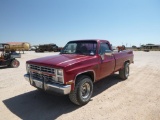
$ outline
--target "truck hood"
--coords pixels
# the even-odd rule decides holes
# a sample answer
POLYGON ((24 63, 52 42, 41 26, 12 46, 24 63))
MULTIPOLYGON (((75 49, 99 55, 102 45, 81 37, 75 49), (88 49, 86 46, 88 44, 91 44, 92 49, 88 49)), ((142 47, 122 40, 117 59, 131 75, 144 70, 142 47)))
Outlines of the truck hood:
POLYGON ((59 67, 63 68, 67 66, 72 65, 76 63, 78 63, 82 61, 88 60, 94 58, 94 56, 79 55, 75 54, 60 54, 58 55, 57 55, 45 57, 40 58, 27 61, 28 64, 32 64, 44 66, 53 67, 59 67))

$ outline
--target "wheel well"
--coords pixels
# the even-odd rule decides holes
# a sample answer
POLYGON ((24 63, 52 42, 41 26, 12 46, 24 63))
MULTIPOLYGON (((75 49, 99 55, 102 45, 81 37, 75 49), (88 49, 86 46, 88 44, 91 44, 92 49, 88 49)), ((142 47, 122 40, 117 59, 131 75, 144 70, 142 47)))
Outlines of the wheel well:
POLYGON ((77 75, 75 80, 76 82, 77 77, 82 76, 80 75, 85 75, 91 78, 91 79, 93 83, 95 79, 94 72, 90 71, 83 73, 77 75))
POLYGON ((125 63, 129 63, 130 65, 130 60, 126 60, 128 61, 125 61, 125 63))

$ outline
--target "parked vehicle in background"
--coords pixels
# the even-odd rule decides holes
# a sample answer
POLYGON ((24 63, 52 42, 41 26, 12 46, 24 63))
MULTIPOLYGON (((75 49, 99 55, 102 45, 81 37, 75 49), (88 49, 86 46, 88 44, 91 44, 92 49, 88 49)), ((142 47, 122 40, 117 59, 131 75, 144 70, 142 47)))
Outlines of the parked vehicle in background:
POLYGON ((26 42, 8 42, 7 44, 9 45, 6 45, 5 50, 6 51, 20 51, 18 52, 22 51, 24 54, 24 51, 28 51, 30 48, 30 44, 26 42))
POLYGON ((30 47, 30 51, 34 51, 39 47, 35 45, 30 47))
POLYGON ((60 51, 64 48, 62 47, 58 47, 58 52, 62 52, 60 51))
POLYGON ((20 58, 21 56, 21 55, 15 52, 5 51, 5 47, 6 47, 9 45, 5 43, 0 43, 0 67, 5 67, 6 66, 15 68, 19 67, 20 63, 19 62, 16 58, 20 58))
POLYGON ((33 86, 37 88, 42 90, 60 94, 64 95, 68 94, 71 101, 78 105, 83 105, 89 102, 93 92, 93 83, 98 81, 107 76, 111 75, 115 72, 119 71, 119 75, 122 80, 128 79, 129 73, 129 66, 133 61, 133 51, 129 50, 113 51, 109 41, 105 40, 77 40, 75 41, 69 41, 66 45, 62 50, 59 55, 50 56, 36 59, 30 60, 26 62, 26 66, 27 74, 24 75, 25 79, 33 86))
POLYGON ((43 52, 47 51, 52 52, 50 51, 58 52, 62 49, 60 48, 55 44, 43 44, 45 45, 40 45, 36 48, 35 52, 43 52))
POLYGON ((149 52, 151 50, 148 49, 144 49, 144 52, 149 52))

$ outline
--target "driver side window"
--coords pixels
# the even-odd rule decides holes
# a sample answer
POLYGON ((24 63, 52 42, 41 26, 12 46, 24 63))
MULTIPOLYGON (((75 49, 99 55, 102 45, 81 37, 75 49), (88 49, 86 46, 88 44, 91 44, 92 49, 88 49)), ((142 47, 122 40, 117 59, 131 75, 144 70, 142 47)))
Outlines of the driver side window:
POLYGON ((99 53, 100 55, 104 54, 106 50, 110 50, 110 48, 108 44, 106 43, 101 43, 100 46, 99 53))

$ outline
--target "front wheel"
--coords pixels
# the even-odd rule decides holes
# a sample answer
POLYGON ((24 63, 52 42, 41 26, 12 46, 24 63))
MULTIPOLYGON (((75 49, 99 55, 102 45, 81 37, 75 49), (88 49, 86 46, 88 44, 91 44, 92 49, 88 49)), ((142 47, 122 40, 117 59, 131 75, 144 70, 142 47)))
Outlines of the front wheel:
POLYGON ((126 80, 128 78, 129 74, 129 63, 127 61, 124 65, 124 68, 120 70, 119 71, 119 75, 121 79, 126 80))
POLYGON ((20 64, 18 60, 14 59, 14 61, 13 59, 10 65, 12 68, 16 68, 19 67, 20 64))
POLYGON ((90 100, 93 92, 93 83, 90 77, 86 76, 87 75, 84 75, 80 76, 77 78, 74 90, 69 94, 69 97, 70 99, 74 104, 81 105, 87 104, 90 100))

